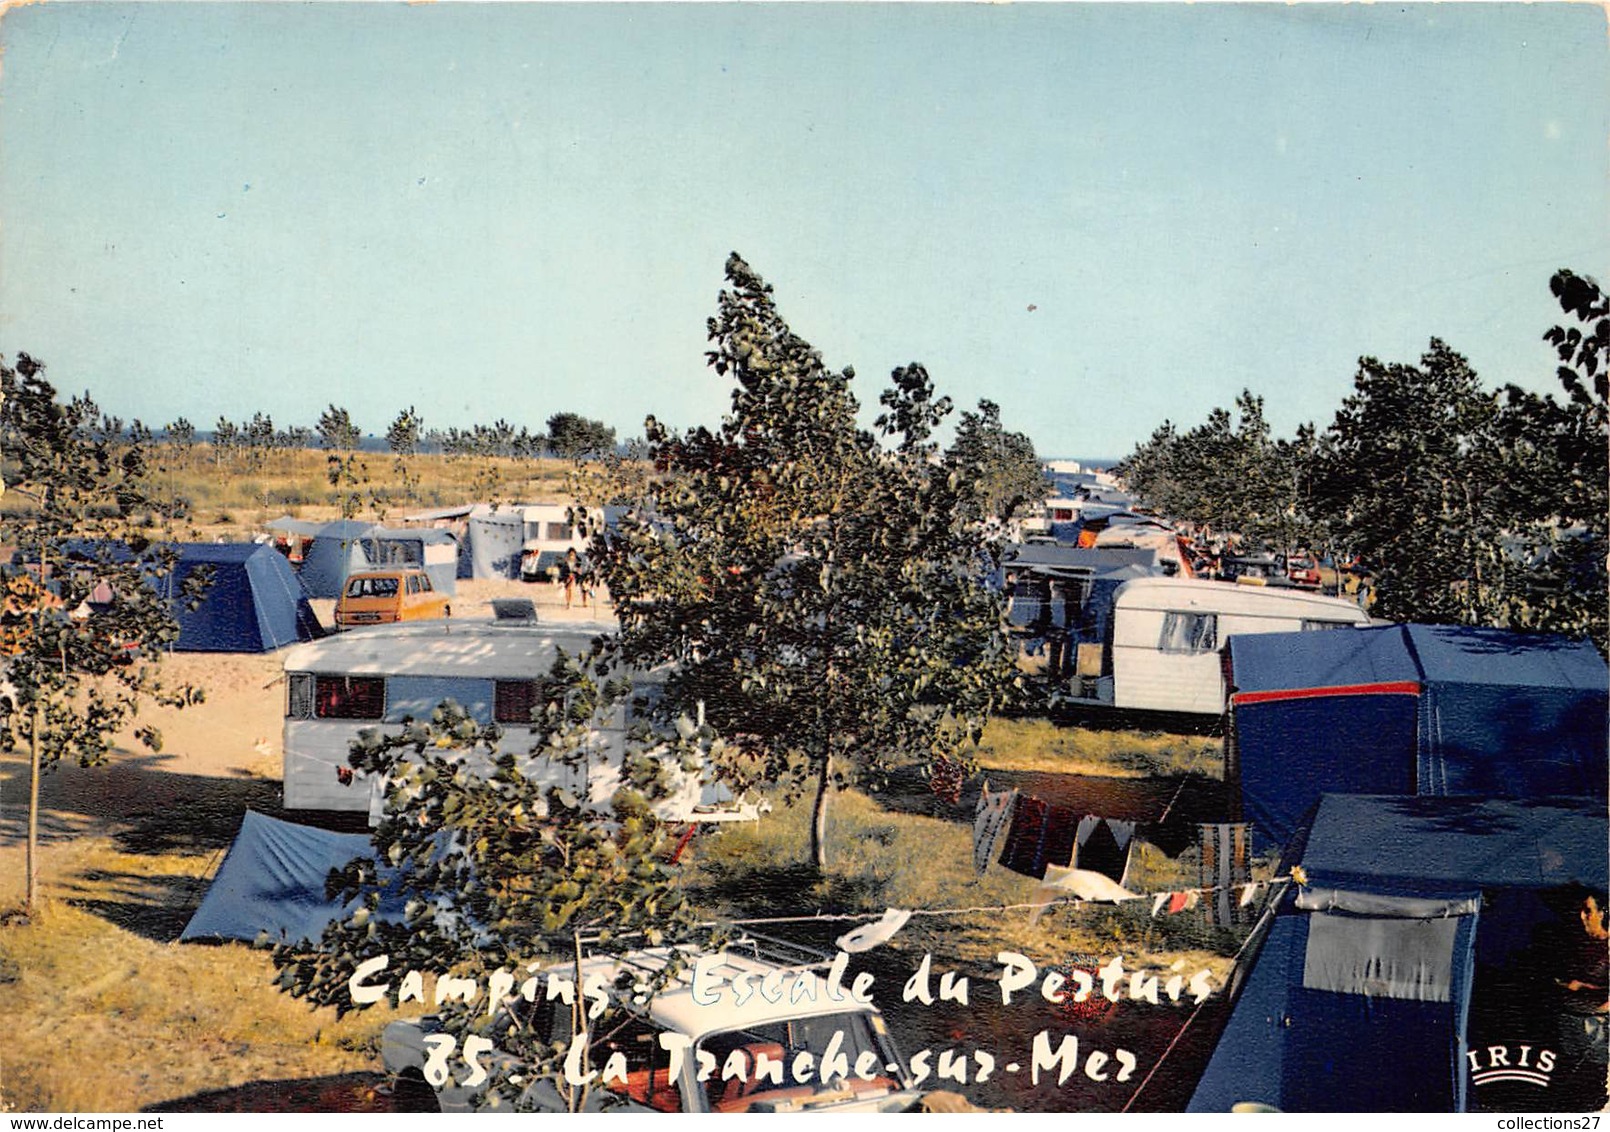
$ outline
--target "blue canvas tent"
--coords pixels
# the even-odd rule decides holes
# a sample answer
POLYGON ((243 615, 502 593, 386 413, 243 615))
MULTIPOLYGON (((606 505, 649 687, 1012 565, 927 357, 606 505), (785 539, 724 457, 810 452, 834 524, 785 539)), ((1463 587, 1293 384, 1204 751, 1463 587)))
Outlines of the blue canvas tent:
MULTIPOLYGON (((168 543, 178 557, 171 572, 146 574, 148 583, 166 597, 179 628, 175 651, 262 653, 323 637, 323 630, 300 583, 282 555, 266 544, 244 543, 168 543), (211 576, 200 600, 192 609, 184 594, 185 582, 200 570, 211 576)), ((75 540, 61 546, 68 558, 91 563, 97 560, 128 562, 136 556, 125 543, 75 540)))
POLYGON ((174 648, 180 651, 237 652, 265 652, 324 636, 299 582, 282 555, 266 544, 227 544, 187 543, 178 545, 179 558, 171 576, 160 580, 181 630, 174 648), (184 581, 198 570, 210 572, 211 580, 200 603, 193 610, 181 599, 184 581))
MULTIPOLYGON (((238 835, 219 868, 201 904, 181 934, 180 940, 256 940, 264 932, 271 940, 293 942, 318 938, 326 925, 347 911, 346 906, 325 896, 328 873, 374 852, 371 838, 364 834, 343 834, 281 821, 247 810, 238 835)), ((401 920, 403 896, 389 892, 380 907, 380 918, 401 920)))
POLYGON ((1607 702, 1610 672, 1590 643, 1556 636, 1454 626, 1394 625, 1359 629, 1231 637, 1228 643, 1231 723, 1226 772, 1260 848, 1285 844, 1323 792, 1532 798, 1555 796, 1606 798, 1607 702))
POLYGON ((1325 795, 1304 842, 1283 866, 1299 862, 1308 883, 1285 888, 1267 910, 1255 933, 1255 961, 1239 969, 1232 1011, 1187 1111, 1227 1112, 1237 1105, 1262 1105, 1285 1111, 1468 1111, 1476 1107, 1570 1109, 1603 1097, 1603 1058, 1566 1052, 1583 1022, 1546 998, 1561 971, 1549 965, 1531 982, 1493 980, 1488 972, 1533 961, 1538 941, 1567 939, 1572 926, 1571 885, 1602 893, 1606 886, 1607 824, 1604 805, 1589 801, 1325 795), (1493 1008, 1506 991, 1520 996, 1507 1013, 1493 1008), (1546 899, 1562 892, 1568 904, 1550 909, 1546 899), (1503 1025, 1484 1031, 1485 1018, 1505 1017, 1503 1025))
POLYGON ((308 595, 314 598, 339 598, 345 578, 352 573, 367 568, 371 565, 362 539, 374 529, 374 524, 350 520, 315 522, 282 517, 264 525, 292 543, 292 559, 297 575, 308 595))

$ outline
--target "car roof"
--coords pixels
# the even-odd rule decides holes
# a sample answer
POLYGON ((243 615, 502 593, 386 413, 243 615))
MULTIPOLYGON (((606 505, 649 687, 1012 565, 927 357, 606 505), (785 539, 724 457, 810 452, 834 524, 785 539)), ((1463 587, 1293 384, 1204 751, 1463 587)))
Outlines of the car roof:
MULTIPOLYGON (((692 979, 695 955, 687 954, 684 968, 669 986, 657 992, 644 1012, 660 1029, 684 1034, 696 1040, 708 1034, 816 1016, 846 1013, 877 1014, 875 1007, 852 1000, 847 985, 840 991, 842 1001, 834 1001, 827 996, 825 965, 788 966, 729 950, 718 953, 710 967, 713 985, 719 985, 721 1000, 716 1005, 694 1001, 692 979), (762 978, 782 970, 782 993, 774 1003, 759 992, 762 978), (739 1006, 729 983, 745 973, 751 977, 753 993, 739 1006)), ((623 957, 597 957, 582 961, 583 981, 596 974, 611 982, 623 971, 640 971, 647 979, 663 970, 669 949, 653 949, 623 957)))

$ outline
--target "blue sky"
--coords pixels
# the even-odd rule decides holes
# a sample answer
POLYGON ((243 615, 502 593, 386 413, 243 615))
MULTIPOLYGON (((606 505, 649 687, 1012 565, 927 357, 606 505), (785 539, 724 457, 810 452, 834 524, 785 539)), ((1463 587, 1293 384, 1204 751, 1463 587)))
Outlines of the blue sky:
POLYGON ((90 389, 108 410, 158 424, 183 414, 202 427, 264 409, 280 424, 310 423, 334 400, 372 433, 411 403, 432 427, 505 419, 537 429, 553 411, 580 411, 635 436, 649 412, 677 426, 717 421, 730 388, 702 362, 726 253, 738 249, 774 286, 783 315, 835 365, 853 364, 869 419, 890 369, 916 359, 963 406, 989 396, 1044 454, 1121 455, 1165 418, 1191 425, 1250 386, 1279 430, 1331 417, 1363 355, 1412 362, 1435 334, 1469 356, 1486 381, 1554 389, 1552 357, 1539 336, 1560 317, 1546 286, 1556 267, 1610 277, 1610 89, 1604 12, 1591 5, 716 5, 44 3, 9 10, 0 29, 0 354, 33 353, 61 389, 90 389))

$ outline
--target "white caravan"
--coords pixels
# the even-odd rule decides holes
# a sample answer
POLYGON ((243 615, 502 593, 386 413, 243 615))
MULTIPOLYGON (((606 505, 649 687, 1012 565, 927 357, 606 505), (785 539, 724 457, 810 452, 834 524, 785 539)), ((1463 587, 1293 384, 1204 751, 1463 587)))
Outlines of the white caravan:
POLYGON ((1232 635, 1345 628, 1370 624, 1370 617, 1352 601, 1298 590, 1175 578, 1153 577, 1129 580, 1115 592, 1109 640, 1102 652, 1100 672, 1087 671, 1082 662, 1073 682, 1073 700, 1121 708, 1217 715, 1224 711, 1225 693, 1219 653, 1232 635))
MULTIPOLYGON (((368 812, 372 824, 380 818, 385 782, 348 768, 349 744, 368 728, 400 733, 404 719, 425 720, 444 699, 455 700, 480 724, 496 723, 503 731, 499 749, 523 757, 526 774, 602 804, 618 786, 627 722, 624 708, 594 734, 601 757, 590 766, 571 767, 545 757, 528 757, 534 740, 531 717, 537 678, 548 673, 560 649, 577 655, 610 626, 568 622, 557 625, 422 621, 352 631, 288 650, 284 662, 286 694, 283 777, 284 809, 368 812)), ((719 789, 702 786, 696 775, 682 774, 679 792, 659 810, 668 819, 710 821, 754 816, 754 806, 735 807, 721 800, 719 789)), ((646 691, 655 681, 649 677, 638 680, 646 691)))

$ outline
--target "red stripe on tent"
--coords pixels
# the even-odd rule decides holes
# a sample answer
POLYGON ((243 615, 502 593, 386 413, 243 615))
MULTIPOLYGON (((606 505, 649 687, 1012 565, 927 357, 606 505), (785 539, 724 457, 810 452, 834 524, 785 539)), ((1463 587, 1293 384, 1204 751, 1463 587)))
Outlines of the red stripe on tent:
POLYGON ((1264 691, 1237 693, 1232 697, 1232 703, 1238 705, 1311 698, 1365 695, 1420 695, 1422 688, 1418 682, 1402 681, 1317 688, 1264 691))

